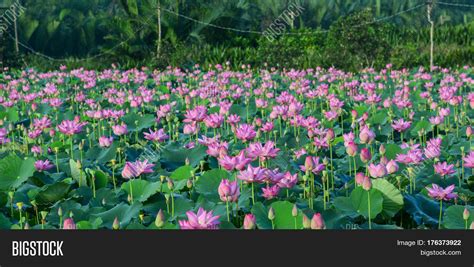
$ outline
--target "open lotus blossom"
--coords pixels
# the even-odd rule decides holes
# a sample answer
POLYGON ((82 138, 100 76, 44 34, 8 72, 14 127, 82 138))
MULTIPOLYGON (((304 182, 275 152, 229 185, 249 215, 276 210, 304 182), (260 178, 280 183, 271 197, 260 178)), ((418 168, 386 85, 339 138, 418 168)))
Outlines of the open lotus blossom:
POLYGON ((297 184, 298 180, 298 173, 292 174, 288 171, 284 174, 283 178, 278 181, 277 185, 281 188, 285 188, 290 189, 294 187, 297 184))
POLYGON ((165 133, 164 129, 160 129, 156 131, 150 130, 149 133, 144 133, 144 138, 151 141, 158 142, 163 142, 169 138, 169 136, 165 133))
POLYGON ((205 211, 201 206, 198 210, 197 214, 192 211, 186 212, 188 220, 179 220, 179 225, 181 229, 188 230, 207 230, 218 229, 220 223, 219 216, 214 216, 212 211, 205 211))
POLYGON ((266 170, 262 168, 258 167, 254 167, 249 164, 245 170, 241 170, 239 174, 237 176, 239 179, 249 183, 260 183, 264 181, 266 173, 266 170))
POLYGON ((62 123, 58 125, 58 130, 64 134, 69 136, 80 133, 82 130, 83 126, 87 124, 87 122, 79 122, 78 118, 73 120, 65 120, 61 122, 62 123))
POLYGON ((305 164, 304 165, 300 165, 300 169, 304 172, 313 172, 311 173, 317 174, 324 170, 325 168, 324 164, 319 162, 319 157, 309 156, 307 156, 305 160, 305 164))
POLYGON ((400 120, 395 120, 392 125, 393 129, 399 132, 401 132, 405 131, 410 128, 411 124, 411 122, 404 121, 403 119, 398 119, 400 120))
POLYGON ((368 170, 371 177, 376 178, 380 178, 384 177, 387 173, 387 170, 385 165, 381 163, 380 163, 376 165, 372 163, 368 166, 368 170))
POLYGON ((110 137, 103 136, 99 137, 99 146, 102 147, 106 148, 111 146, 111 145, 113 141, 113 137, 110 137))
POLYGON ((453 174, 457 171, 454 170, 454 165, 452 164, 447 164, 447 162, 440 162, 436 164, 434 164, 434 168, 435 172, 442 176, 446 176, 452 174, 453 174))
POLYGON ((262 188, 263 193, 262 195, 265 199, 269 200, 274 198, 278 196, 279 193, 281 188, 277 185, 272 185, 274 186, 269 186, 262 188))
POLYGON ((454 184, 449 186, 444 189, 438 185, 436 184, 432 184, 431 189, 430 187, 426 187, 429 196, 434 199, 439 200, 450 201, 448 200, 454 199, 458 197, 456 193, 453 193, 455 186, 454 184))
POLYGON ((247 155, 251 158, 255 159, 259 158, 262 162, 266 159, 273 158, 275 158, 280 150, 279 148, 275 148, 275 143, 271 141, 267 141, 263 147, 261 143, 251 143, 247 149, 247 155))
POLYGON ((221 200, 225 202, 235 202, 238 200, 240 193, 239 187, 237 181, 230 181, 227 179, 223 179, 220 184, 218 188, 218 192, 221 200))
POLYGON ((138 177, 143 174, 152 173, 153 169, 152 168, 156 165, 148 163, 148 160, 141 161, 137 160, 136 162, 126 162, 122 172, 122 177, 125 179, 129 179, 138 177))
POLYGON ((426 158, 430 159, 439 157, 441 153, 441 138, 433 138, 428 141, 427 144, 426 148, 424 150, 424 154, 426 158))
POLYGON ((55 166, 48 160, 37 160, 34 164, 35 169, 40 172, 45 171, 46 171, 53 168, 55 166))
POLYGON ((126 124, 119 124, 121 125, 116 125, 112 126, 113 133, 118 136, 124 135, 128 133, 127 127, 126 124))
POLYGON ((235 131, 236 137, 241 140, 245 142, 246 141, 250 141, 254 139, 256 135, 256 133, 254 127, 250 125, 246 124, 240 124, 235 131))
POLYGON ((464 162, 464 166, 470 168, 474 168, 474 151, 472 151, 467 155, 465 156, 463 160, 464 162))

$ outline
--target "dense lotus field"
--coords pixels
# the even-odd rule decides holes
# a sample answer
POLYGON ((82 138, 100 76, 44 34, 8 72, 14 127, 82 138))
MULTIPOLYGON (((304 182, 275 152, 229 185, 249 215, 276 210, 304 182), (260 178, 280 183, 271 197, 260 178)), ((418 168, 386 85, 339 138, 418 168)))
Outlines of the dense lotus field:
POLYGON ((147 69, 122 71, 114 68, 102 71, 63 68, 43 74, 30 69, 19 71, 4 69, 0 76, 0 229, 367 229, 473 229, 474 207, 474 153, 472 149, 474 109, 474 75, 472 66, 455 69, 433 69, 394 70, 389 66, 379 71, 367 69, 355 74, 332 69, 281 70, 271 69, 254 70, 245 65, 238 71, 232 71, 225 66, 217 65, 204 70, 197 66, 188 71, 171 68, 161 71, 147 69))

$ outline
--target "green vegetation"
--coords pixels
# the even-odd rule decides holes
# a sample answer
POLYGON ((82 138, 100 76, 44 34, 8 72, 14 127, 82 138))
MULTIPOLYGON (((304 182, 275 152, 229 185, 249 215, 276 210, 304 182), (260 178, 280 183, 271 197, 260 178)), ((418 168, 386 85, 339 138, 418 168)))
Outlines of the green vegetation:
MULTIPOLYGON (((390 62, 397 67, 415 67, 429 63, 429 31, 425 6, 416 7, 424 2, 390 0, 296 1, 304 10, 303 14, 287 22, 284 35, 279 36, 272 42, 257 32, 263 32, 281 15, 292 1, 286 0, 242 1, 232 0, 183 1, 153 0, 65 0, 21 0, 22 5, 27 9, 18 19, 18 30, 20 42, 49 58, 36 55, 24 47, 20 47, 20 54, 15 53, 12 28, 5 34, 0 42, 0 60, 3 66, 21 67, 32 66, 42 69, 51 69, 63 64, 73 67, 82 67, 100 69, 109 67, 113 62, 124 68, 143 66, 164 68, 169 65, 185 67, 222 63, 228 61, 235 67, 246 63, 257 67, 265 65, 300 68, 333 66, 353 71, 366 66, 379 68, 390 62), (161 6, 161 42, 158 50, 158 6, 161 6), (212 25, 235 29, 239 31, 216 28, 212 25), (381 21, 374 23, 375 18, 388 18, 381 21), (189 18, 203 22, 198 23, 189 18)), ((473 64, 474 56, 474 9, 437 5, 434 10, 435 28, 435 64, 446 67, 473 64)), ((9 3, 14 0, 2 0, 9 3)))

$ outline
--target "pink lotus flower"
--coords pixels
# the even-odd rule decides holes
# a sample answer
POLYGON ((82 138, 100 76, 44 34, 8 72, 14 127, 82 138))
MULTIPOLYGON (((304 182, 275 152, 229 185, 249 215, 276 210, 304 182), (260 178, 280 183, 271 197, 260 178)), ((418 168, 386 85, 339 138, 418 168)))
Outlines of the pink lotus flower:
POLYGON ((266 188, 262 188, 263 193, 262 195, 265 199, 269 200, 274 198, 277 197, 280 191, 280 187, 278 185, 268 186, 268 184, 266 188))
POLYGON ((244 181, 248 183, 252 183, 256 182, 258 183, 262 182, 265 178, 265 169, 263 169, 259 167, 252 167, 249 163, 246 170, 242 170, 237 176, 239 179, 244 181))
POLYGON ((368 167, 369 174, 374 178, 380 178, 385 176, 387 172, 386 167, 385 165, 381 164, 381 163, 376 165, 372 163, 368 167))
POLYGON ((244 142, 249 141, 254 139, 256 135, 256 133, 253 126, 246 124, 240 124, 235 131, 236 137, 244 142))
POLYGON ((285 188, 290 189, 294 187, 297 184, 298 180, 298 174, 296 173, 292 175, 289 171, 287 171, 282 179, 278 181, 277 185, 281 188, 285 188))
POLYGON ((205 119, 207 112, 207 108, 203 106, 196 106, 195 108, 191 110, 187 110, 185 116, 186 118, 182 121, 185 122, 201 122, 205 119))
POLYGON ((371 144, 375 138, 375 133, 368 128, 369 127, 365 125, 361 130, 359 136, 360 142, 363 144, 371 144))
POLYGON ((463 160, 464 162, 464 166, 470 168, 474 168, 474 151, 472 151, 467 155, 465 156, 463 160))
POLYGON ((207 211, 200 207, 197 214, 191 211, 186 212, 188 220, 187 221, 183 220, 179 220, 179 224, 181 229, 188 230, 207 230, 218 229, 219 225, 219 216, 214 216, 212 211, 207 212, 207 211))
POLYGON ((118 136, 120 136, 128 133, 127 125, 123 123, 120 125, 116 125, 112 126, 113 133, 118 136))
POLYGON ((225 202, 237 202, 240 194, 239 187, 237 181, 232 181, 232 182, 227 179, 223 179, 220 184, 218 188, 218 192, 221 200, 225 202))
POLYGON ((426 148, 424 149, 424 153, 425 157, 429 159, 433 158, 437 158, 440 156, 441 152, 441 142, 442 142, 441 138, 433 138, 428 141, 427 144, 426 148))
POLYGON ((405 131, 410 128, 411 124, 411 122, 407 122, 403 120, 403 118, 400 119, 395 121, 394 122, 392 125, 393 129, 399 132, 401 132, 405 131))
POLYGON ((150 129, 150 132, 148 133, 144 133, 144 138, 151 141, 156 142, 162 142, 168 139, 170 137, 165 133, 164 129, 160 129, 156 131, 154 131, 150 129))
POLYGON ((69 218, 65 219, 63 223, 63 228, 61 229, 68 230, 77 230, 76 225, 73 219, 72 218, 69 218))
POLYGON ((391 160, 386 164, 386 169, 388 174, 392 174, 398 171, 399 167, 397 163, 395 162, 397 161, 391 160))
POLYGON ((212 128, 219 128, 222 124, 224 121, 224 117, 221 115, 215 113, 209 115, 204 119, 204 123, 205 123, 207 127, 212 128))
POLYGON ((244 229, 249 230, 255 229, 256 225, 256 217, 252 214, 246 214, 244 218, 243 227, 244 229))
POLYGON ((36 130, 37 129, 43 130, 47 128, 50 128, 52 124, 50 119, 47 117, 45 116, 40 119, 34 119, 33 126, 36 130))
POLYGON ((300 169, 304 172, 311 172, 315 174, 317 174, 324 170, 325 168, 324 164, 320 163, 319 162, 319 157, 307 156, 305 160, 305 164, 304 165, 300 165, 300 169))
POLYGON ((321 230, 326 228, 325 223, 321 214, 319 213, 315 213, 317 214, 314 214, 311 220, 311 229, 316 230, 321 230))
POLYGON ((357 151, 358 149, 357 145, 352 141, 349 141, 346 145, 345 143, 346 148, 346 152, 349 156, 353 157, 357 155, 357 151))
POLYGON ((129 179, 138 177, 142 174, 152 173, 153 172, 152 168, 156 165, 154 164, 149 164, 147 160, 142 161, 141 163, 138 159, 136 162, 126 162, 124 168, 122 172, 122 177, 125 179, 129 179))
POLYGON ((58 130, 64 134, 70 136, 81 132, 83 127, 83 126, 87 124, 87 122, 79 122, 78 118, 74 120, 66 120, 62 121, 60 125, 58 125, 58 130))
POLYGON ((401 163, 408 164, 420 164, 423 160, 423 154, 420 148, 413 148, 406 153, 408 154, 398 154, 396 158, 396 161, 401 163))
POLYGON ((446 176, 455 173, 454 166, 453 164, 448 165, 447 162, 440 162, 436 164, 434 164, 434 166, 435 172, 442 176, 446 176))
POLYGON ((54 166, 55 165, 51 164, 49 160, 37 160, 34 164, 34 166, 37 171, 42 172, 53 168, 54 166))
POLYGON ((454 191, 455 186, 454 184, 449 186, 444 189, 436 184, 432 184, 432 188, 426 187, 428 191, 428 195, 432 198, 438 200, 443 200, 448 201, 448 200, 457 198, 457 194, 452 192, 454 191))
POLYGON ((261 143, 255 143, 249 144, 249 146, 247 149, 247 154, 250 158, 255 159, 259 158, 261 162, 266 160, 264 159, 271 158, 275 158, 280 150, 279 148, 275 148, 275 143, 271 141, 267 141, 263 147, 261 143))
POLYGON ((111 145, 113 141, 113 137, 110 137, 103 136, 99 137, 99 146, 102 147, 106 148, 111 146, 111 145))
POLYGON ((372 156, 369 149, 367 148, 362 148, 360 152, 360 158, 362 162, 366 163, 371 160, 372 156))

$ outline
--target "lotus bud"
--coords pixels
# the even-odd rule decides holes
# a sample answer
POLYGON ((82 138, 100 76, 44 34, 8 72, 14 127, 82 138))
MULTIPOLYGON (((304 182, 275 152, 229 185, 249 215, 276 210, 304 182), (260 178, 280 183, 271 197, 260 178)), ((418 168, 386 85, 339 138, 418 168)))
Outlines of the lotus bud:
POLYGON ((369 149, 365 148, 362 148, 360 152, 360 158, 362 162, 366 163, 370 161, 372 157, 369 149))
POLYGON ((270 207, 269 211, 268 212, 268 219, 270 220, 274 220, 275 218, 275 212, 273 208, 274 207, 270 207))
POLYGON ((13 199, 14 195, 14 192, 13 191, 9 191, 8 194, 9 198, 12 199, 13 199))
POLYGON ((187 182, 187 188, 190 189, 193 187, 193 183, 192 179, 188 179, 187 182))
POLYGON ((157 214, 155 221, 155 225, 157 228, 161 228, 163 227, 165 223, 165 219, 164 214, 162 210, 161 208, 157 214))
POLYGON ((334 131, 331 127, 330 130, 329 128, 326 134, 326 140, 328 143, 332 141, 334 139, 335 135, 334 131))
POLYGON ((71 210, 69 213, 69 217, 71 218, 74 217, 74 214, 71 210))
POLYGON ((114 230, 118 230, 120 227, 120 223, 117 217, 115 217, 115 218, 112 225, 112 229, 114 230))
POLYGON ((384 155, 386 151, 386 149, 384 145, 382 143, 379 148, 379 153, 382 155, 384 155))
POLYGON ((322 163, 323 161, 323 163, 326 167, 329 163, 329 159, 328 161, 327 157, 324 157, 322 163))
POLYGON ((64 220, 63 225, 63 229, 70 230, 74 230, 76 229, 76 225, 73 219, 72 218, 68 218, 64 220))
POLYGON ((358 185, 362 185, 364 181, 366 178, 366 177, 362 172, 361 174, 360 172, 356 174, 355 179, 355 183, 358 185))
POLYGON ((306 229, 310 229, 311 227, 311 221, 304 213, 303 216, 303 228, 306 229))
POLYGON ((144 220, 144 216, 146 216, 142 213, 140 213, 139 216, 140 221, 143 222, 144 220))
POLYGON ((313 168, 313 161, 311 156, 307 156, 305 159, 305 163, 304 165, 306 170, 312 170, 313 168))
POLYGON ((364 190, 368 191, 370 190, 372 186, 371 179, 369 177, 365 177, 364 182, 363 180, 362 186, 364 190))
POLYGON ((18 202, 17 204, 18 210, 22 210, 23 206, 23 202, 18 202))
POLYGON ((166 178, 165 176, 161 175, 160 177, 160 181, 163 183, 166 178))
POLYGON ((472 135, 473 131, 471 127, 472 126, 468 126, 466 129, 466 135, 469 139, 471 135, 472 135))
POLYGON ((185 161, 185 165, 190 165, 190 163, 189 158, 186 158, 185 161))
POLYGON ((168 178, 167 183, 169 189, 172 190, 174 189, 174 184, 172 180, 173 179, 168 178))
POLYGON ((353 119, 357 118, 358 114, 356 110, 352 110, 351 113, 351 115, 353 119))
POLYGON ((473 230, 474 230, 474 221, 473 221, 470 226, 470 229, 473 230))
POLYGON ((321 214, 319 213, 317 213, 313 215, 310 226, 312 230, 313 229, 320 230, 322 229, 325 229, 325 224, 321 214))
POLYGON ((467 208, 466 206, 463 212, 463 219, 467 221, 469 219, 470 215, 470 213, 468 209, 467 208))
POLYGON ((244 229, 249 230, 255 229, 256 225, 256 219, 254 215, 252 214, 246 214, 244 218, 243 227, 244 229))
POLYGON ((298 210, 296 204, 294 204, 292 210, 292 215, 293 217, 297 217, 298 215, 298 210))
POLYGON ((28 222, 26 222, 24 226, 24 230, 29 230, 30 228, 30 226, 28 222))

